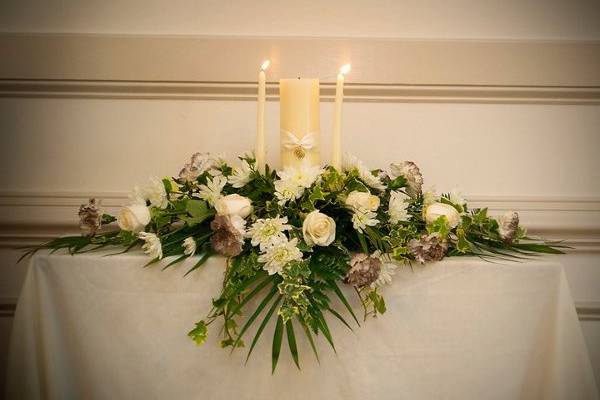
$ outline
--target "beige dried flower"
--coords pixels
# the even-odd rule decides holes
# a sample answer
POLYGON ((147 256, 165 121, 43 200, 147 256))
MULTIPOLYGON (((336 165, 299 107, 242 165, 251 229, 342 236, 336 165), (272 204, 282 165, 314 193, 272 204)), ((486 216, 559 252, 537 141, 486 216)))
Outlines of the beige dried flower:
POLYGON ((378 279, 381 269, 382 263, 379 258, 362 253, 358 253, 351 258, 350 263, 351 268, 344 279, 344 283, 359 287, 363 287, 371 284, 378 279))
POLYGON ((83 230, 88 232, 93 235, 101 228, 102 224, 102 210, 100 209, 100 205, 95 198, 90 198, 88 204, 84 204, 80 206, 78 214, 80 219, 80 228, 83 230))
POLYGON ((441 237, 440 233, 434 232, 435 233, 422 235, 420 239, 412 239, 409 243, 409 249, 419 263, 423 264, 430 261, 439 261, 444 258, 448 249, 448 243, 446 239, 441 237))
POLYGON ((519 217, 518 213, 513 211, 509 211, 503 215, 498 219, 499 227, 498 231, 502 239, 505 243, 509 244, 513 242, 517 234, 519 225, 519 217))
POLYGON ((185 164, 183 168, 180 172, 178 177, 187 182, 192 182, 196 180, 201 174, 217 166, 218 162, 218 158, 213 156, 208 153, 194 153, 191 157, 190 162, 185 164))
POLYGON ((243 241, 243 237, 239 229, 234 226, 229 216, 223 215, 218 215, 211 223, 211 228, 214 232, 211 238, 211 243, 214 250, 225 256, 231 257, 239 255, 242 251, 243 241))
POLYGON ((180 178, 187 182, 192 182, 194 181, 201 175, 202 171, 192 164, 188 163, 189 164, 185 164, 184 168, 180 171, 179 175, 179 179, 180 178))
POLYGON ((423 178, 419 168, 413 161, 404 161, 399 163, 390 164, 390 178, 394 179, 402 175, 406 180, 407 182, 406 193, 414 199, 422 193, 423 178))

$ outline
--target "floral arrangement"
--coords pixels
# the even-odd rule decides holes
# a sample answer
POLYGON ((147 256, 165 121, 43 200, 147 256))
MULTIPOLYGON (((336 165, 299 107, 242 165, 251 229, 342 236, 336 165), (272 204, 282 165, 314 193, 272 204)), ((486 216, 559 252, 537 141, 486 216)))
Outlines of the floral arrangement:
POLYGON ((103 213, 94 199, 79 209, 81 224, 87 235, 62 237, 27 251, 30 255, 40 248, 67 249, 73 254, 113 246, 121 246, 126 252, 140 244, 152 264, 166 257, 172 257, 163 270, 192 256, 196 262, 188 273, 200 268, 211 255, 220 254, 228 258, 221 295, 213 300, 212 309, 187 335, 198 344, 205 342, 209 325, 219 320, 223 325, 221 347, 243 348, 245 334, 254 324, 258 324, 248 350, 249 357, 270 320, 277 319, 272 338, 272 369, 277 367, 284 333, 295 365, 300 366, 295 331, 302 330, 318 360, 318 352, 315 337, 321 333, 335 350, 326 316, 337 319, 351 329, 350 317, 356 324, 387 311, 381 289, 391 282, 396 269, 404 264, 438 261, 447 256, 470 255, 518 259, 540 253, 561 253, 560 245, 530 238, 520 226, 518 214, 512 211, 496 219, 489 216, 486 208, 469 210, 465 199, 457 192, 440 195, 422 191, 423 179, 418 167, 410 161, 393 164, 386 170, 370 170, 356 158, 348 156, 341 171, 328 167, 287 168, 277 172, 266 167, 265 173, 259 173, 253 156, 241 156, 239 165, 232 167, 220 157, 196 153, 175 178, 153 179, 145 187, 133 189, 130 205, 122 208, 116 218, 103 213), (362 318, 358 318, 340 285, 352 286, 362 305, 362 318), (331 298, 338 298, 345 309, 333 309, 331 298), (102 228, 116 221, 120 229, 107 231, 102 228))

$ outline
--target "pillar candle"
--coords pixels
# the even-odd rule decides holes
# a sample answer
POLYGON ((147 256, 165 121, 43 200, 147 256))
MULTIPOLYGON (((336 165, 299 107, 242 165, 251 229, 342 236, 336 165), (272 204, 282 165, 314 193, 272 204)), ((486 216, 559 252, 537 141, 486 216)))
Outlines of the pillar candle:
POLYGON ((281 160, 282 168, 320 165, 319 139, 320 131, 319 88, 319 79, 301 79, 280 79, 280 100, 281 160))
POLYGON ((266 91, 266 76, 265 71, 270 63, 267 59, 262 65, 258 77, 258 91, 257 114, 256 148, 255 149, 256 164, 259 172, 264 174, 265 168, 265 160, 266 156, 265 145, 265 124, 264 119, 265 113, 266 91))

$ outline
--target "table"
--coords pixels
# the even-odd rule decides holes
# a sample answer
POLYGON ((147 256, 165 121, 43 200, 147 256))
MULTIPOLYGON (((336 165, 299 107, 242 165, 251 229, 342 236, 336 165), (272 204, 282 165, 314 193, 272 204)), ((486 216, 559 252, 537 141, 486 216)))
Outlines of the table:
POLYGON ((302 371, 296 370, 284 342, 277 372, 271 376, 270 365, 271 325, 264 333, 248 364, 244 366, 245 350, 231 354, 218 346, 218 329, 212 329, 207 344, 198 348, 186 335, 196 321, 204 317, 220 287, 225 260, 213 257, 203 268, 183 278, 193 259, 162 272, 159 264, 142 268, 148 258, 136 253, 108 257, 96 254, 77 255, 41 253, 33 257, 17 307, 9 355, 8 398, 81 399, 371 399, 593 399, 598 397, 589 358, 562 266, 547 257, 524 263, 489 263, 475 258, 456 258, 425 266, 404 267, 396 274, 393 284, 384 289, 388 312, 381 317, 367 321, 352 333, 336 320, 329 320, 338 352, 333 353, 323 338, 318 339, 321 359, 318 365, 307 342, 298 338, 302 371))

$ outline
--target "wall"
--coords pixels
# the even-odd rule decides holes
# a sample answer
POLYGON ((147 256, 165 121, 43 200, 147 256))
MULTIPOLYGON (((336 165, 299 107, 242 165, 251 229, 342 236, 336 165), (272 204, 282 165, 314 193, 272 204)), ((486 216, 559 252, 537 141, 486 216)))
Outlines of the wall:
POLYGON ((455 0, 451 2, 440 0, 375 0, 367 2, 358 0, 305 0, 301 1, 237 0, 175 0, 166 5, 162 0, 110 0, 102 1, 60 0, 7 0, 0 3, 0 31, 17 32, 65 32, 187 35, 209 35, 349 37, 464 39, 545 39, 594 40, 600 38, 600 4, 592 0, 455 0))
POLYGON ((328 154, 332 106, 332 76, 339 65, 352 61, 344 113, 344 146, 373 166, 410 158, 422 166, 427 185, 435 185, 440 192, 458 186, 477 204, 489 204, 494 213, 516 208, 534 233, 565 239, 575 248, 562 258, 594 365, 600 382, 600 161, 596 154, 600 144, 600 13, 599 3, 529 1, 485 2, 426 3, 422 2, 371 2, 367 9, 359 1, 331 2, 324 8, 317 2, 176 2, 165 10, 162 2, 136 2, 6 1, 0 7, 0 69, 0 366, 13 309, 27 265, 14 263, 19 253, 10 247, 35 243, 75 227, 77 206, 89 195, 98 195, 110 211, 125 201, 128 189, 155 174, 176 173, 193 150, 225 152, 231 157, 252 148, 255 115, 254 84, 257 66, 266 55, 274 61, 268 79, 267 129, 271 146, 269 161, 277 164, 278 112, 276 81, 280 76, 313 76, 322 77, 324 154, 328 154), (328 36, 360 36, 368 39, 322 39, 328 36), (296 39, 292 36, 317 36, 311 40, 296 39), (219 37, 166 35, 224 35, 219 37))

